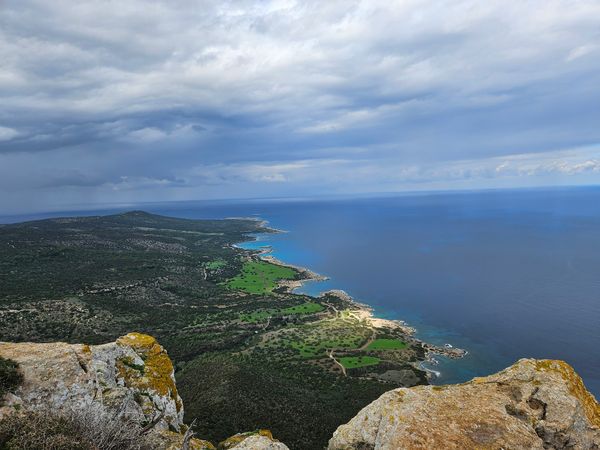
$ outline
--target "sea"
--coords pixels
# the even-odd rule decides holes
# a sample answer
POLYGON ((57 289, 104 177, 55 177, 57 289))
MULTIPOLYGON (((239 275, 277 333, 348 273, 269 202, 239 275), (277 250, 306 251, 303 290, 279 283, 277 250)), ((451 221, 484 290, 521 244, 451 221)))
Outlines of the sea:
POLYGON ((600 187, 424 193, 355 198, 303 198, 291 199, 155 203, 83 212, 68 211, 16 217, 3 217, 0 221, 9 222, 52 216, 109 213, 135 208, 166 215, 189 218, 251 217, 268 221, 269 225, 282 233, 256 235, 256 240, 240 244, 249 249, 269 247, 273 256, 285 262, 306 267, 329 278, 325 281, 310 281, 298 290, 313 296, 330 289, 342 289, 359 301, 372 306, 377 316, 402 320, 414 327, 418 338, 439 345, 451 345, 469 351, 464 358, 453 360, 437 356, 425 366, 436 375, 432 381, 437 384, 454 383, 493 373, 510 365, 520 358, 548 358, 565 360, 576 369, 591 392, 600 398, 600 187))

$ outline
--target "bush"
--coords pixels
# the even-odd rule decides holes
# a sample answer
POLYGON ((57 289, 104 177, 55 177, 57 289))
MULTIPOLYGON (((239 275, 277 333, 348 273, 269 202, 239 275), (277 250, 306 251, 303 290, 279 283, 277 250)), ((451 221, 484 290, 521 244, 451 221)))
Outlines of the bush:
POLYGON ((85 437, 80 435, 79 431, 68 418, 46 412, 37 412, 21 415, 13 415, 0 422, 0 449, 5 450, 94 450, 93 444, 85 437))
POLYGON ((40 411, 29 411, 23 414, 14 414, 0 422, 0 450, 145 450, 149 448, 146 438, 140 434, 142 428, 137 424, 124 420, 119 414, 115 415, 109 414, 100 404, 93 404, 82 410, 66 411, 59 411, 51 409, 40 411))
POLYGON ((14 389, 21 384, 23 376, 18 369, 18 365, 15 361, 1 357, 0 358, 0 405, 1 407, 4 395, 14 389))

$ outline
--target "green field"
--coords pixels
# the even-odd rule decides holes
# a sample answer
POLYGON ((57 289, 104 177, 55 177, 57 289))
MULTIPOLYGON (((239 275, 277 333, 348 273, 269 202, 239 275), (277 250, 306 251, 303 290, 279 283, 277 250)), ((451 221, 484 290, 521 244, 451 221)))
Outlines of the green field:
POLYGON ((357 368, 371 366, 379 364, 380 359, 376 357, 366 356, 359 356, 355 357, 343 357, 339 358, 339 362, 347 369, 353 368, 357 368))
POLYGON ((227 281, 226 286, 231 289, 241 290, 251 294, 266 294, 272 292, 277 286, 277 281, 285 279, 295 279, 297 275, 296 271, 290 268, 277 265, 262 261, 251 260, 244 263, 241 273, 227 281))
POLYGON ((406 343, 397 339, 377 339, 370 343, 366 350, 392 350, 403 349, 407 347, 406 343))

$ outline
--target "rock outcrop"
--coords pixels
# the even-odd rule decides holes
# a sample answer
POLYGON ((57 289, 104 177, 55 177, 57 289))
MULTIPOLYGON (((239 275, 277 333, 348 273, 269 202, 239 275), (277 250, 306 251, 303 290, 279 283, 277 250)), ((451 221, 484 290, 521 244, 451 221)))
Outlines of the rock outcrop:
MULTIPOLYGON (((329 442, 329 450, 463 449, 474 448, 497 449, 600 449, 600 407, 596 400, 585 388, 581 379, 568 364, 561 361, 522 359, 512 366, 496 374, 458 385, 438 386, 420 386, 391 390, 361 410, 350 422, 339 427, 329 442)), ((94 346, 60 343, 0 343, 0 356, 16 361, 23 376, 23 384, 4 397, 0 410, 0 418, 27 410, 63 409, 70 411, 101 406, 102 410, 136 423, 141 427, 151 425, 148 435, 153 448, 164 450, 180 450, 184 443, 183 403, 177 392, 172 363, 164 349, 150 336, 132 332, 112 343, 94 346)), ((287 446, 273 438, 267 429, 233 436, 218 445, 219 450, 288 450, 287 446)), ((194 438, 187 442, 190 450, 214 450, 215 446, 206 441, 194 438)))
MULTIPOLYGON (((12 343, 0 342, 0 356, 16 361, 24 379, 20 386, 0 400, 0 420, 6 416, 28 410, 64 410, 68 412, 95 409, 116 416, 150 430, 145 437, 154 450, 181 450, 184 444, 184 433, 188 428, 183 422, 184 408, 176 387, 173 365, 166 351, 153 337, 138 333, 130 333, 111 343, 94 346, 82 344, 52 343, 12 343)), ((254 432, 238 434, 221 443, 219 449, 288 450, 288 447, 274 439, 267 429, 254 432)), ((187 443, 189 450, 214 450, 215 446, 209 442, 192 437, 187 443)))
MULTIPOLYGON (((0 356, 16 361, 23 376, 22 386, 6 396, 0 409, 0 418, 24 410, 46 410, 50 408, 58 410, 75 411, 101 405, 105 411, 142 426, 153 424, 149 438, 157 449, 180 449, 183 442, 183 431, 187 428, 183 423, 183 404, 176 388, 173 365, 165 350, 153 337, 138 333, 130 333, 109 344, 93 346, 81 344, 53 343, 0 343, 0 356)), ((193 438, 189 450, 215 449, 210 443, 193 438)))
POLYGON ((561 361, 522 359, 512 366, 496 374, 458 385, 438 386, 422 386, 392 390, 361 410, 350 422, 338 428, 329 443, 329 450, 348 450, 352 449, 371 450, 422 449, 465 449, 474 448, 499 449, 600 449, 600 407, 596 400, 585 388, 581 379, 567 363, 561 361))
POLYGON ((233 436, 220 443, 218 449, 223 450, 235 449, 236 450, 289 450, 286 445, 274 439, 270 431, 261 429, 255 432, 241 433, 233 436))
POLYGON ((155 426, 157 430, 171 430, 179 432, 183 424, 183 405, 176 388, 173 365, 165 350, 150 336, 137 333, 131 333, 120 338, 116 342, 95 346, 61 343, 0 343, 0 356, 16 361, 24 377, 24 382, 13 394, 9 394, 4 407, 0 408, 0 416, 22 408, 32 409, 57 408, 81 409, 93 402, 98 402, 127 419, 144 424, 160 417, 155 426))

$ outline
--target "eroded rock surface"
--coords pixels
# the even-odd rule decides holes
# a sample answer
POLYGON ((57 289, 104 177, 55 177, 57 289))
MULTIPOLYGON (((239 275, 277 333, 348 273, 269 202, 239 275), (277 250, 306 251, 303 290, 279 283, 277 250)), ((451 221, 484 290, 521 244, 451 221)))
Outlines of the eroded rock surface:
MULTIPOLYGON (((159 450, 181 450, 184 445, 184 433, 188 428, 183 423, 183 404, 177 392, 173 365, 166 351, 153 337, 138 333, 130 333, 111 343, 95 346, 61 343, 12 343, 0 342, 0 356, 16 361, 23 376, 23 383, 0 402, 0 418, 26 410, 62 409, 69 411, 101 406, 102 410, 142 426, 153 424, 146 436, 151 448, 159 450)), ((220 448, 264 450, 288 450, 287 446, 275 440, 268 429, 238 434, 221 443, 220 448)), ((187 442, 188 450, 214 450, 215 446, 210 442, 194 437, 187 442)))
MULTIPOLYGON (((438 386, 421 386, 391 390, 362 410, 348 424, 340 426, 329 443, 329 450, 455 449, 479 448, 492 449, 600 449, 600 406, 571 367, 562 361, 524 359, 499 373, 458 385, 438 386)), ((177 392, 172 364, 165 350, 150 336, 131 332, 112 343, 95 346, 60 343, 0 343, 0 356, 17 361, 24 376, 23 384, 4 398, 4 406, 0 408, 0 417, 26 409, 66 408, 70 409, 85 408, 92 404, 98 404, 141 425, 156 422, 152 432, 153 449, 176 450, 183 447, 183 404, 177 392)), ((274 439, 267 429, 233 436, 219 444, 218 449, 287 450, 286 445, 274 439)), ((188 443, 191 450, 215 449, 211 443, 195 438, 188 443)))
POLYGON ((219 450, 227 450, 231 449, 240 450, 290 450, 287 446, 273 438, 272 433, 268 430, 258 430, 254 432, 240 433, 235 435, 220 443, 218 447, 219 450))
POLYGON ((24 383, 13 393, 8 395, 0 412, 0 418, 21 409, 67 408, 72 409, 84 408, 92 402, 99 402, 115 413, 143 425, 159 418, 154 428, 158 431, 181 431, 183 423, 183 405, 176 389, 173 366, 166 352, 152 336, 131 332, 112 343, 94 346, 62 343, 0 343, 0 356, 17 361, 24 376, 24 383))
MULTIPOLYGON (((167 431, 153 432, 149 437, 151 449, 164 450, 182 450, 184 445, 184 434, 167 431)), ((188 450, 215 450, 215 446, 208 441, 193 437, 188 442, 188 450)))
POLYGON ((458 385, 438 386, 422 386, 392 390, 361 410, 350 422, 339 427, 329 443, 329 450, 354 450, 431 449, 435 448, 454 449, 482 448, 493 449, 600 449, 600 407, 596 400, 585 388, 581 379, 568 364, 561 361, 522 359, 512 366, 496 374, 458 385))

